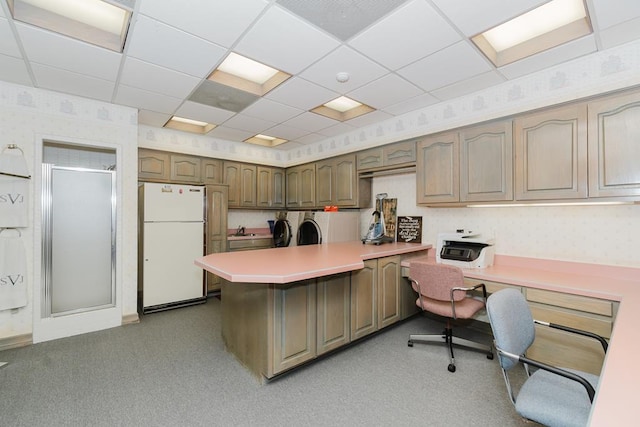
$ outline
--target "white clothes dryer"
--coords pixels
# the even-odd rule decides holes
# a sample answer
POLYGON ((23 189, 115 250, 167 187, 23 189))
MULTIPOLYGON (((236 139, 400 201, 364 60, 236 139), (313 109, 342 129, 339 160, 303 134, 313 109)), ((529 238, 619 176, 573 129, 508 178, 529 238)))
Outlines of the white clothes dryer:
POLYGON ((297 241, 296 237, 299 225, 303 217, 303 212, 295 211, 291 211, 289 212, 278 212, 274 226, 273 237, 274 247, 280 247, 297 246, 297 241))
POLYGON ((304 218, 300 224, 297 235, 297 241, 298 245, 322 244, 331 242, 354 241, 360 240, 360 213, 355 211, 353 212, 305 212, 304 218))

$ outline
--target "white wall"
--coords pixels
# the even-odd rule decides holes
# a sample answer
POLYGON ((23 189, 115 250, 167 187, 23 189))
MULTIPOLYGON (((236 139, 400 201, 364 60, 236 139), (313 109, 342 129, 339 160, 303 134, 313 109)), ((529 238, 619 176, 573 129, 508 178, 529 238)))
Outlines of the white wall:
MULTIPOLYGON (((422 216, 423 230, 422 241, 435 245, 438 232, 455 230, 460 228, 483 232, 496 238, 496 254, 634 267, 640 266, 640 251, 636 248, 640 238, 640 205, 549 206, 460 208, 428 208, 416 206, 416 188, 415 173, 373 178, 372 194, 388 193, 388 198, 397 198, 397 215, 402 216, 422 216)), ((362 228, 368 225, 373 209, 362 210, 361 217, 362 228)))
POLYGON ((122 317, 137 314, 137 111, 131 108, 118 106, 48 91, 0 82, 0 149, 11 143, 18 145, 24 152, 32 177, 29 183, 29 226, 20 230, 27 254, 28 306, 17 309, 0 311, 0 341, 11 337, 32 334, 35 316, 39 316, 40 309, 34 306, 34 296, 39 296, 40 284, 40 268, 41 214, 39 189, 41 176, 42 140, 48 140, 108 148, 116 151, 117 169, 117 259, 116 296, 122 317))

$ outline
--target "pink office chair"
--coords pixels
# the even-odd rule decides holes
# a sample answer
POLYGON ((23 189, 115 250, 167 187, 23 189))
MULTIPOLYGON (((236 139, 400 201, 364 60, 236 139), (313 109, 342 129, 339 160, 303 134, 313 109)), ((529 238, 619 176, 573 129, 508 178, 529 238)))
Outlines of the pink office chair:
POLYGON ((452 323, 458 319, 469 319, 485 307, 487 295, 485 285, 481 284, 471 287, 465 287, 462 271, 458 267, 430 262, 418 261, 412 261, 410 265, 409 279, 413 288, 418 294, 416 305, 423 310, 437 315, 446 318, 446 328, 440 335, 409 335, 408 346, 413 347, 414 342, 443 342, 448 345, 450 357, 449 371, 454 373, 456 369, 453 349, 453 344, 459 345, 487 352, 487 359, 493 359, 492 347, 465 339, 453 336, 452 323), (471 296, 468 292, 482 288, 482 299, 477 299, 471 296))

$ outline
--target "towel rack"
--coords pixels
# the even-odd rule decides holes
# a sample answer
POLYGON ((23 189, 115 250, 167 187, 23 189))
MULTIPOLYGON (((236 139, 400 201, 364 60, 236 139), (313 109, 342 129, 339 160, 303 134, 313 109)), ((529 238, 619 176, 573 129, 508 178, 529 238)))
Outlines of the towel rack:
MULTIPOLYGON (((0 171, 0 175, 4 175, 6 176, 22 178, 26 179, 30 179, 32 177, 29 175, 14 174, 12 173, 0 171)), ((10 149, 16 149, 20 151, 23 157, 24 155, 24 151, 16 144, 8 144, 0 153, 4 153, 5 150, 10 149)))

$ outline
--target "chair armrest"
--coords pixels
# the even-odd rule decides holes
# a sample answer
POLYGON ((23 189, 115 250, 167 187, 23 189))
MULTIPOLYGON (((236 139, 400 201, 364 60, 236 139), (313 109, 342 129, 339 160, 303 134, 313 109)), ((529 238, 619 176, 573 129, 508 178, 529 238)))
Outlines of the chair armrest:
POLYGON ((605 353, 607 352, 608 348, 608 344, 604 337, 591 332, 573 328, 561 325, 548 322, 539 321, 534 319, 534 323, 556 329, 588 337, 592 338, 599 341, 605 353))
POLYGON ((483 299, 484 303, 486 307, 487 296, 486 287, 483 283, 470 287, 452 287, 450 290, 450 298, 452 310, 453 319, 457 319, 455 311, 455 306, 454 293, 460 291, 467 292, 475 290, 482 287, 483 299))
POLYGON ((513 360, 517 360, 522 363, 537 367, 538 368, 580 383, 585 389, 588 395, 590 402, 592 403, 595 396, 595 390, 591 384, 587 380, 580 376, 569 371, 528 358, 525 356, 513 354, 500 349, 501 348, 496 347, 499 356, 504 356, 513 360))

